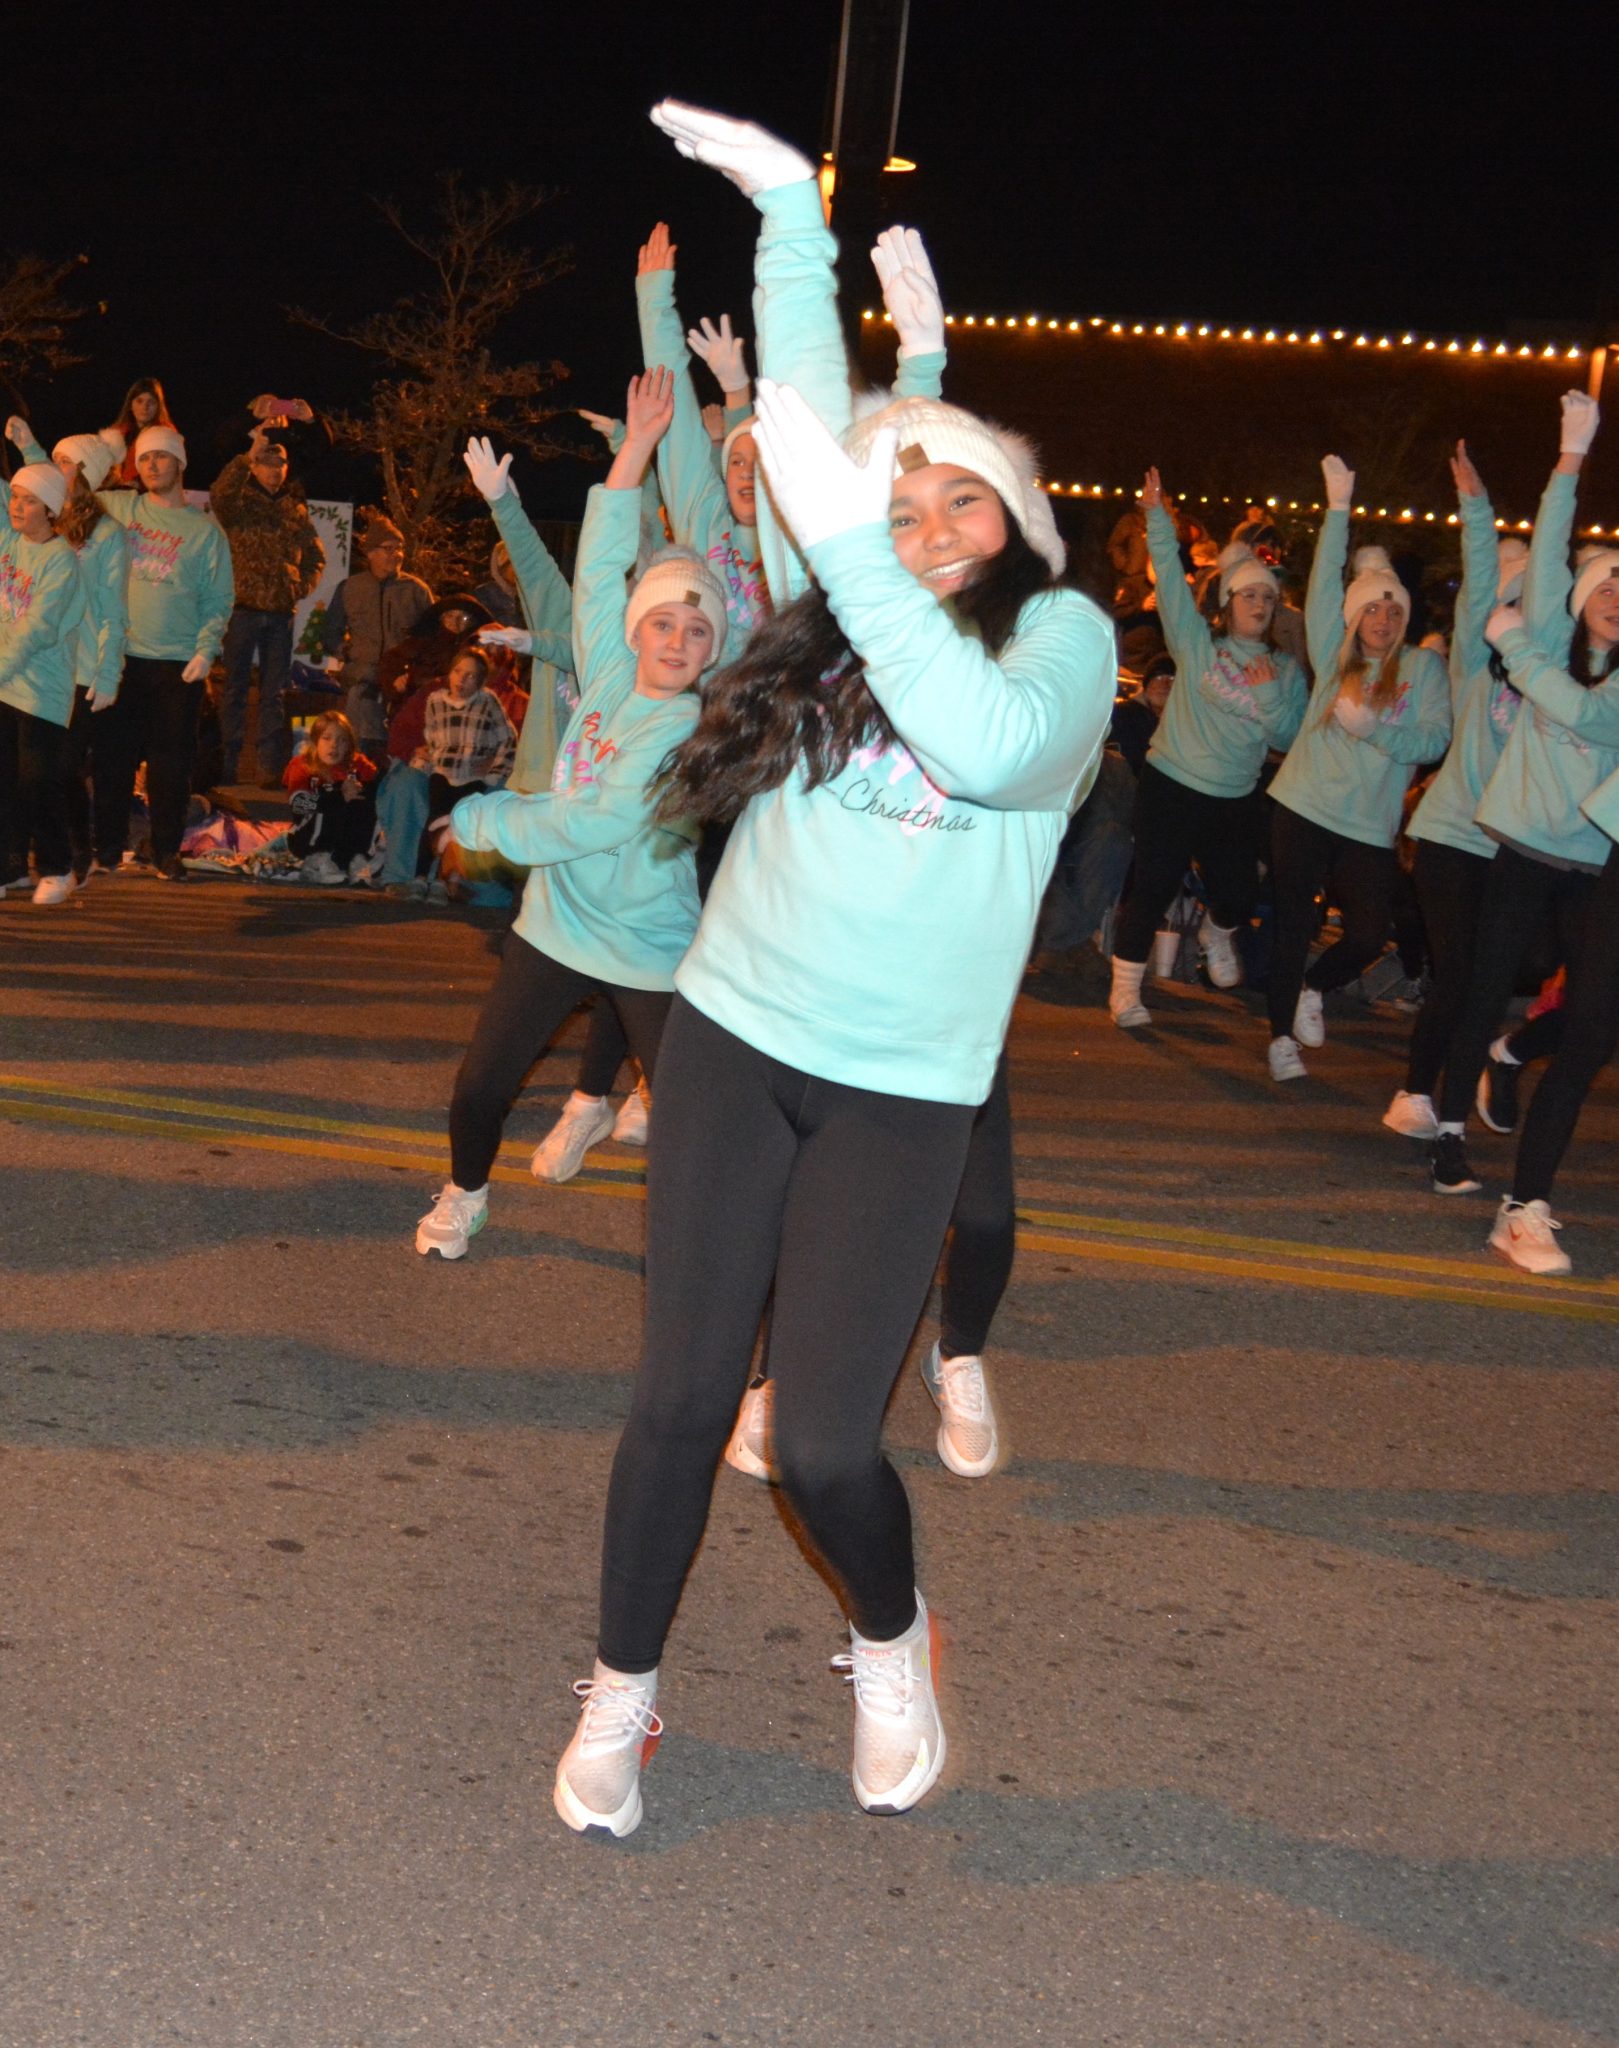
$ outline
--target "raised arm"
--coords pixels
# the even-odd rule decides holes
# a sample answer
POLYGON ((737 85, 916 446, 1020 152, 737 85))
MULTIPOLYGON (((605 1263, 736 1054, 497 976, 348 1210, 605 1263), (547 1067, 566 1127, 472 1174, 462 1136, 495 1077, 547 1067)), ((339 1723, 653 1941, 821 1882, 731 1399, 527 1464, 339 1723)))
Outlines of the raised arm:
POLYGON ((1334 676, 1346 631, 1343 616, 1343 576, 1348 556, 1349 522, 1355 475, 1336 455, 1325 456, 1322 465, 1328 505, 1318 535, 1307 590, 1305 611, 1306 635, 1312 669, 1319 684, 1334 676))
POLYGON ((578 550, 573 591, 574 669, 580 681, 582 701, 605 683, 620 685, 633 675, 634 658, 624 641, 627 573, 634 567, 638 542, 641 481, 673 414, 675 379, 666 368, 654 368, 631 380, 626 403, 626 433, 604 484, 591 488, 578 550))
POLYGON ((51 458, 35 437, 30 424, 19 415, 12 415, 7 419, 4 430, 6 438, 14 444, 25 464, 46 463, 51 458))
POLYGON ((1572 639, 1574 622, 1567 609, 1574 579, 1570 556, 1579 475, 1601 419, 1596 401, 1577 391, 1569 391, 1560 400, 1559 456, 1543 493, 1532 533, 1523 597, 1523 609, 1530 637, 1556 658, 1565 659, 1572 639))
POLYGON ((532 644, 529 650, 538 658, 565 667, 572 663, 572 598, 564 578, 525 512, 509 474, 512 455, 508 453, 497 461, 489 438, 471 437, 463 458, 474 486, 484 498, 509 554, 532 644))
POLYGON ((899 340, 896 396, 939 399, 947 360, 942 299, 922 236, 914 229, 896 226, 880 233, 871 255, 888 314, 899 340))
POLYGON ((1457 490, 1461 533, 1462 574, 1454 615, 1449 657, 1449 670, 1453 705, 1471 678, 1488 662, 1490 650, 1484 635, 1484 624, 1495 605, 1499 555, 1493 512, 1480 475, 1467 453, 1465 441, 1458 441, 1450 466, 1457 490))
POLYGON ((663 500, 676 541, 705 555, 731 521, 723 484, 717 476, 710 442, 691 372, 691 360, 674 299, 676 245, 670 240, 667 227, 660 221, 638 253, 636 295, 644 364, 648 372, 661 367, 670 374, 673 408, 669 427, 657 450, 657 469, 663 500))
POLYGON ((1529 632, 1524 612, 1515 606, 1498 607, 1487 622, 1488 639, 1500 651, 1513 685, 1545 715, 1585 741, 1606 747, 1619 747, 1619 676, 1587 688, 1542 650, 1529 632))
POLYGON ((1177 532, 1164 498, 1159 471, 1154 467, 1146 470, 1141 496, 1145 510, 1147 545, 1156 580, 1157 608, 1168 651, 1174 659, 1182 682, 1195 687, 1213 654, 1212 635, 1198 611, 1182 569, 1177 532))

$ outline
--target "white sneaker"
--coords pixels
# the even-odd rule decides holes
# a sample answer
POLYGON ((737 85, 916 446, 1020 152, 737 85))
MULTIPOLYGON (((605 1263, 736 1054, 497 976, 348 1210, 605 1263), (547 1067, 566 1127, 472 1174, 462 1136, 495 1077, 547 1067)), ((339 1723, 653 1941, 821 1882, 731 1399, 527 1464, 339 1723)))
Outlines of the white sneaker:
POLYGON ((1268 1050, 1268 1061, 1271 1078, 1276 1081, 1289 1081, 1307 1078, 1307 1069, 1302 1059, 1298 1043, 1293 1037, 1284 1035, 1271 1039, 1268 1050))
POLYGON ((1430 1095, 1398 1090, 1381 1120, 1384 1126, 1399 1134, 1418 1140, 1431 1141, 1438 1135, 1438 1121, 1435 1107, 1430 1095))
POLYGON ((615 1121, 613 1111, 605 1099, 584 1097, 574 1091, 569 1098, 558 1121, 533 1154, 530 1171, 539 1179, 558 1184, 568 1181, 578 1173, 588 1150, 612 1134, 615 1121))
POLYGON ((937 1454, 948 1469, 962 1477, 984 1476, 993 1470, 1000 1458, 997 1421, 981 1357, 970 1354, 945 1360, 936 1342, 920 1366, 923 1380, 941 1415, 936 1441, 937 1454))
POLYGON ((70 899, 80 885, 72 872, 56 875, 41 875, 32 891, 32 900, 36 905, 47 906, 59 905, 70 899))
POLYGON ((1220 928, 1205 914, 1199 930, 1200 953, 1210 980, 1216 988, 1226 989, 1238 986, 1243 980, 1242 964, 1236 945, 1236 928, 1220 928))
POLYGON ((346 879, 344 871, 329 852, 317 851, 305 857, 301 865, 300 873, 302 881, 323 886, 342 885, 346 879))
POLYGON ((643 1820, 640 1771, 651 1759, 664 1727, 654 1708, 657 1673, 634 1676, 616 1673, 597 1659, 592 1678, 576 1681, 572 1689, 582 1702, 579 1724, 557 1767, 552 1801, 560 1818, 576 1832, 599 1826, 618 1838, 630 1834, 643 1820))
POLYGON ((347 878, 350 885, 368 885, 380 874, 383 856, 356 853, 348 863, 347 878))
POLYGON ((611 1137, 614 1142, 628 1146, 643 1147, 647 1142, 650 1092, 643 1076, 622 1103, 612 1127, 611 1137))
POLYGON ((916 1621, 903 1637, 888 1643, 869 1643, 851 1628, 851 1653, 832 1659, 833 1668, 846 1672, 854 1690, 856 1713, 851 1777, 856 1799, 864 1811, 895 1815, 915 1805, 937 1781, 946 1758, 947 1746, 934 1691, 933 1669, 938 1657, 934 1627, 919 1593, 916 1621))
POLYGON ((431 1210, 419 1223, 415 1239, 416 1251, 425 1256, 436 1250, 446 1260, 459 1259, 466 1254, 470 1239, 482 1229, 487 1219, 488 1192, 486 1188, 471 1192, 461 1189, 452 1181, 447 1181, 437 1197, 431 1210))
POLYGON ((1151 1015, 1141 999, 1141 989, 1146 963, 1127 962, 1115 957, 1111 961, 1111 986, 1109 1000, 1109 1012, 1115 1024, 1122 1029, 1135 1029, 1151 1025, 1151 1015))
POLYGON ((1301 991, 1296 1008, 1293 1026, 1293 1035, 1300 1045, 1310 1048, 1320 1048, 1324 1043, 1326 1037, 1322 995, 1316 990, 1306 985, 1301 991))
POLYGON ((770 1483, 775 1481, 773 1446, 773 1382, 767 1379, 749 1387, 742 1400, 733 1432, 724 1452, 724 1461, 747 1476, 770 1483))
POLYGON ((1503 1201, 1488 1241, 1488 1246, 1519 1267, 1536 1274, 1568 1274, 1572 1269, 1572 1261, 1556 1244, 1554 1234, 1563 1227, 1551 1216, 1547 1202, 1537 1199, 1521 1205, 1507 1196, 1503 1201))

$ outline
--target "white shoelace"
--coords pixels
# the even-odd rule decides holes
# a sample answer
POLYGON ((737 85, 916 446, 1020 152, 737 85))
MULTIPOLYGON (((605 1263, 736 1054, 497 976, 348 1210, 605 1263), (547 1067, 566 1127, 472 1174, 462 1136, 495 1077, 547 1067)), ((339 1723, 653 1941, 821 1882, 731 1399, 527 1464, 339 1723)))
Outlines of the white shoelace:
POLYGON ((857 1704, 861 1710, 895 1720, 903 1720, 910 1709, 915 1688, 912 1659, 905 1650, 891 1649, 883 1652, 853 1651, 833 1657, 830 1661, 831 1668, 842 1673, 846 1682, 854 1686, 857 1704))
POLYGON ((1551 1242, 1549 1233, 1560 1231, 1563 1227, 1561 1223, 1548 1215, 1542 1216, 1531 1211, 1527 1204, 1507 1205, 1506 1212, 1507 1218, 1517 1218, 1523 1223, 1525 1235, 1543 1237, 1546 1242, 1551 1242))
POLYGON ((637 1736, 649 1738, 661 1735, 664 1725, 643 1694, 632 1686, 592 1678, 576 1680, 572 1689, 582 1702, 581 1753, 592 1754, 627 1747, 637 1736))
POLYGON ((466 1191, 455 1191, 447 1187, 436 1196, 430 1222, 463 1228, 472 1221, 483 1205, 466 1191))
POLYGON ((968 1420, 981 1421, 985 1418, 987 1392, 981 1361, 977 1357, 966 1355, 948 1359, 940 1357, 939 1368, 941 1395, 945 1403, 968 1420))

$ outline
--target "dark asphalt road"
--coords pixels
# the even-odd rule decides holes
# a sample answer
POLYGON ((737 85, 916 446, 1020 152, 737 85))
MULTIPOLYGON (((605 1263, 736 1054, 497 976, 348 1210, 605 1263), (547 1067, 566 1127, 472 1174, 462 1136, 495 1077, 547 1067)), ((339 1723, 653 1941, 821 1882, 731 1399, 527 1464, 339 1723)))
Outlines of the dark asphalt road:
MULTIPOLYGON (((570 1077, 555 1059, 519 1105, 489 1227, 460 1266, 418 1260, 410 1233, 436 1181, 449 1079, 492 965, 486 929, 379 900, 114 880, 54 913, 0 903, 0 1502, 0 2048, 596 2048, 596 2044, 1055 2043, 1138 2048, 1558 2048, 1619 2040, 1619 1807, 1614 1698, 1619 1579, 1619 1090, 1606 1081, 1560 1191, 1575 1284, 1527 1281, 1487 1260, 1488 1202, 1433 1199, 1414 1149, 1378 1128, 1402 1039, 1394 1021, 1343 1010, 1304 1090, 1284 1095, 1263 1076, 1263 1029, 1241 1001, 1186 990, 1135 1043, 1071 989, 1020 1004, 1012 1043, 1024 1244, 992 1355, 1016 1456, 990 1481, 955 1480, 932 1456, 932 1412, 913 1370, 901 1380, 890 1435, 916 1503, 928 1593, 948 1628, 949 1782, 916 1815, 874 1822, 852 1804, 836 1610, 762 1489, 726 1471, 664 1674, 668 1734, 647 1782, 647 1823, 624 1845, 575 1839, 552 1816, 548 1782, 590 1654, 600 1502, 637 1343, 640 1157, 604 1148, 572 1188, 540 1188, 521 1169, 570 1077)), ((1476 1148, 1497 1190, 1509 1155, 1494 1139, 1476 1148)))

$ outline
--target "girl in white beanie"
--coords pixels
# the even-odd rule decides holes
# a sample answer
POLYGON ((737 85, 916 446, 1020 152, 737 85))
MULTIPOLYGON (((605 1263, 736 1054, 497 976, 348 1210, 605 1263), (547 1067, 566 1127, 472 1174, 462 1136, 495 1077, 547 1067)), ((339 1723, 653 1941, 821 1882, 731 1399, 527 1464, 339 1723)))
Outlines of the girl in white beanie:
POLYGON ((1198 861, 1209 903, 1199 935, 1204 962, 1215 987, 1232 988, 1243 978, 1236 937, 1251 919, 1257 888, 1257 832, 1252 798, 1268 752, 1289 747, 1304 716, 1307 685, 1299 665, 1277 648, 1272 630, 1279 594, 1277 578, 1247 547, 1227 548, 1219 566, 1218 608, 1211 628, 1199 614, 1181 568, 1178 539, 1156 468, 1147 471, 1142 492, 1161 623, 1177 679, 1153 736, 1138 784, 1133 881, 1115 922, 1109 1013, 1122 1028, 1137 1028, 1151 1021, 1140 992, 1154 933, 1193 859, 1198 861))
POLYGON ((684 550, 656 558, 626 596, 625 577, 636 561, 642 477, 673 412, 672 379, 655 370, 630 384, 625 437, 604 484, 591 489, 577 558, 571 615, 581 698, 562 737, 549 792, 496 791, 463 798, 450 814, 449 837, 471 851, 495 853, 530 871, 500 967, 456 1079, 450 1115, 452 1174, 415 1233, 417 1252, 457 1260, 487 1219, 489 1180, 507 1114, 524 1077, 571 1012, 593 994, 611 1004, 645 1073, 652 1078, 678 963, 696 928, 698 909, 691 836, 656 820, 659 766, 698 720, 698 679, 717 661, 727 639, 723 589, 708 567, 684 550))
POLYGON ((1485 623, 1497 603, 1514 601, 1523 588, 1527 551, 1519 544, 1499 543, 1490 499, 1462 440, 1450 463, 1458 494, 1462 566, 1448 655, 1455 725, 1450 747, 1414 811, 1406 831, 1417 846, 1413 873, 1432 969, 1432 982, 1412 1028, 1405 1080, 1381 1120, 1387 1127, 1409 1137, 1430 1141, 1438 1135, 1435 1096, 1470 975, 1478 918, 1497 844, 1475 821, 1476 810, 1518 717, 1521 700, 1485 637, 1485 623))
MULTIPOLYGON (((57 442, 50 457, 68 485, 68 497, 56 530, 78 553, 86 608, 73 636, 72 659, 75 689, 65 770, 74 868, 78 876, 108 874, 118 863, 127 830, 127 814, 118 816, 115 792, 96 743, 99 715, 117 702, 128 631, 127 603, 128 551, 125 530, 105 513, 97 494, 124 456, 124 442, 113 428, 96 433, 67 436, 57 442), (93 809, 85 788, 87 775, 94 795, 93 809)), ((4 429, 28 462, 44 462, 44 453, 25 422, 14 416, 4 429)))
POLYGON ((1491 1128, 1508 1132, 1516 1125, 1517 1074, 1526 1061, 1554 1050, 1562 1029, 1562 1011, 1548 1012, 1503 1038, 1496 1035, 1531 939, 1549 929, 1571 974, 1593 930, 1586 912, 1596 877, 1608 862, 1609 838, 1582 806, 1619 766, 1619 552, 1600 552, 1569 562, 1577 480, 1600 420, 1595 400, 1572 391, 1561 400, 1560 455, 1542 498, 1530 546, 1521 606, 1499 607, 1485 629, 1514 688, 1530 700, 1513 726, 1476 811, 1478 826, 1497 844, 1481 906, 1470 978, 1448 1054, 1438 1110, 1432 1185, 1445 1194, 1471 1192, 1480 1185, 1464 1152, 1465 1123, 1474 1102, 1491 1128))
POLYGON ((709 692, 698 729, 673 761, 669 812, 737 819, 692 948, 681 965, 659 1070, 648 1195, 646 1328, 642 1363, 608 1494, 598 1657, 553 1795, 566 1823, 625 1835, 641 1820, 640 1763, 659 1730, 656 1675, 773 1284, 770 1354, 779 1485, 850 1615, 855 1797, 868 1811, 905 1811, 936 1783, 947 1749, 933 1688, 930 1618, 917 1590, 907 1500, 880 1443, 883 1412, 939 1254, 976 1111, 989 1092, 1041 898, 1071 806, 1094 774, 1112 705, 1112 625, 1090 602, 1053 584, 1061 548, 1022 454, 974 416, 930 399, 902 399, 856 427, 815 166, 761 129, 666 101, 653 116, 683 151, 719 168, 754 199, 764 219, 757 257, 757 441, 770 492, 760 508, 761 549, 777 611, 709 692))
POLYGON ((1343 588, 1355 474, 1331 454, 1323 462, 1328 507, 1319 534, 1307 592, 1306 621, 1314 683, 1303 726, 1272 782, 1274 934, 1267 998, 1271 1033, 1269 1068, 1276 1081, 1301 1079, 1306 1072, 1300 1049, 1324 1043, 1323 996, 1353 980, 1380 953, 1388 939, 1403 800, 1416 768, 1443 756, 1452 730, 1449 691, 1444 665, 1432 651, 1405 644, 1410 598, 1389 566, 1368 566, 1343 588), (1324 891, 1342 912, 1342 936, 1305 971, 1324 891))
POLYGON ((67 816, 67 734, 73 698, 72 640, 85 606, 78 557, 54 527, 67 502, 67 483, 55 465, 39 463, 22 466, 11 478, 6 520, 0 534, 0 892, 29 885, 28 856, 31 845, 38 870, 33 899, 42 904, 64 903, 74 890, 67 816))

